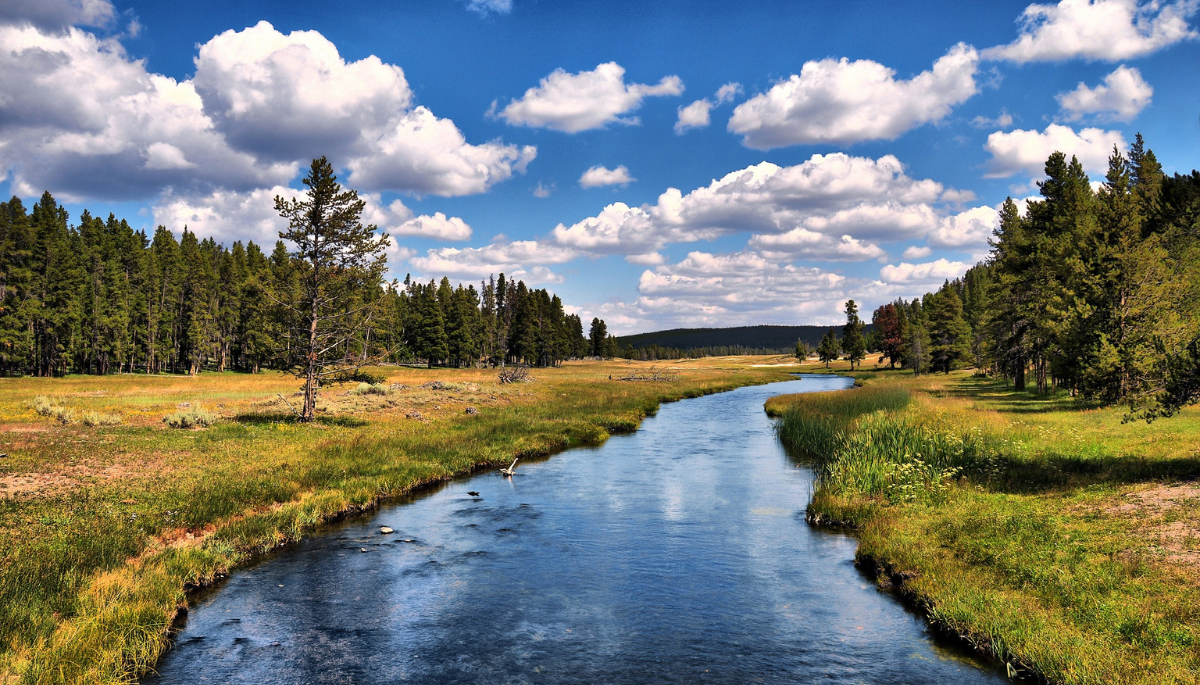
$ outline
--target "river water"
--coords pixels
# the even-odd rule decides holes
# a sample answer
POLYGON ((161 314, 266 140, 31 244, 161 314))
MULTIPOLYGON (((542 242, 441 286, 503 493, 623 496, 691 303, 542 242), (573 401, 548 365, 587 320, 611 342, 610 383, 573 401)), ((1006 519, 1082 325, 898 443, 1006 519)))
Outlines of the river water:
POLYGON ((664 405, 632 435, 615 437, 599 448, 577 449, 518 467, 519 477, 479 474, 324 532, 240 571, 196 602, 169 651, 146 683, 632 683, 1001 683, 1005 678, 931 638, 922 621, 855 569, 853 538, 812 528, 803 519, 812 473, 789 460, 763 411, 763 402, 774 394, 845 389, 851 379, 809 375, 799 381, 752 387, 664 405))

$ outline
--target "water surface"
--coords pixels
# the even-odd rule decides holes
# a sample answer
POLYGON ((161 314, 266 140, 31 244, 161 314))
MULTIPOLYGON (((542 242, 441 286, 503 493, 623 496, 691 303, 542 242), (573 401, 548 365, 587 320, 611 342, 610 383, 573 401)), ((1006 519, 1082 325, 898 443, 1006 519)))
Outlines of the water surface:
POLYGON ((1004 678, 931 639, 922 622, 853 567, 854 539, 809 527, 802 519, 811 488, 811 472, 788 460, 762 410, 764 400, 775 394, 845 388, 851 379, 807 375, 800 381, 753 387, 665 405, 633 435, 615 437, 599 448, 571 450, 539 463, 519 465, 516 479, 484 474, 451 483, 438 491, 321 533, 244 570, 198 601, 150 683, 756 683, 1001 683, 1004 678), (392 536, 379 534, 381 524, 397 530, 392 536))

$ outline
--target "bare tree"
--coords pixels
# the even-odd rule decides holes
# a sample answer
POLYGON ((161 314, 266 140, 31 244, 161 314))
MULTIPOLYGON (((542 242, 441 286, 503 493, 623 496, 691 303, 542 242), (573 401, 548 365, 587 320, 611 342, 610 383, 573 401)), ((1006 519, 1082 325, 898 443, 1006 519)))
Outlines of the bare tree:
POLYGON ((340 186, 329 162, 322 157, 314 160, 303 182, 308 188, 303 199, 275 198, 275 208, 289 223, 289 229, 280 232, 280 238, 295 246, 290 254, 300 268, 301 297, 293 303, 279 302, 292 313, 288 334, 290 339, 288 362, 292 373, 305 380, 301 420, 308 422, 314 419, 317 391, 322 381, 345 378, 366 364, 378 361, 380 355, 371 353, 367 334, 377 299, 374 292, 380 285, 386 265, 387 235, 377 234, 377 226, 361 224, 361 214, 365 205, 354 190, 345 190, 340 186))

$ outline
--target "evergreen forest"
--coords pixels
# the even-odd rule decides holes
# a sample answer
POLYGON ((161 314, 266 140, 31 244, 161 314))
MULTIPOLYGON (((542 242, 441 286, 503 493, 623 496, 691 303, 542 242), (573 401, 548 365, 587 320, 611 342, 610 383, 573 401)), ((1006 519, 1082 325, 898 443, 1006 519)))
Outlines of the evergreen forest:
MULTIPOLYGON (((102 220, 86 211, 73 224, 65 209, 47 191, 29 211, 18 197, 0 205, 0 374, 45 376, 122 373, 199 373, 206 370, 256 372, 263 368, 290 368, 301 345, 293 337, 301 288, 301 267, 280 240, 269 253, 253 242, 222 245, 184 229, 180 238, 160 225, 151 237, 114 216, 102 220)), ((514 364, 550 366, 572 358, 616 353, 602 320, 595 319, 586 338, 580 317, 566 312, 560 297, 501 275, 475 285, 453 287, 448 278, 427 282, 387 282, 380 276, 359 282, 345 300, 361 334, 345 343, 359 346, 347 352, 367 358, 450 367, 514 364)))
POLYGON ((910 301, 900 300, 875 309, 870 343, 889 362, 922 373, 969 366, 1010 379, 1018 390, 1028 387, 1044 394, 1060 388, 1081 399, 1108 404, 1127 403, 1142 410, 1149 419, 1197 399, 1200 326, 1200 171, 1167 176, 1139 134, 1127 156, 1114 148, 1104 181, 1095 189, 1079 162, 1058 152, 1048 158, 1038 200, 1030 200, 1023 213, 1010 197, 1002 207, 989 258, 930 294, 910 301))

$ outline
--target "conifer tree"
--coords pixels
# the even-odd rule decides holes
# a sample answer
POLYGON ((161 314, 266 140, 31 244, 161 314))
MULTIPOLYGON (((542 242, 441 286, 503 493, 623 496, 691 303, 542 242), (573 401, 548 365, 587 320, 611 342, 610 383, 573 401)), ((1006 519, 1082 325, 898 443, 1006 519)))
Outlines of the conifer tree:
POLYGON ((826 368, 829 368, 831 362, 837 360, 842 346, 841 342, 838 338, 832 326, 827 332, 816 350, 820 361, 826 364, 826 368))
POLYGON ((851 370, 865 358, 866 344, 862 331, 863 325, 858 315, 858 307, 853 299, 847 301, 845 309, 847 321, 843 328, 842 345, 842 350, 845 356, 850 362, 851 370))
POLYGON ((298 265, 301 288, 299 306, 293 308, 297 323, 288 333, 294 342, 288 364, 295 374, 305 380, 302 421, 313 421, 314 415, 319 381, 344 377, 348 370, 357 368, 376 356, 355 354, 356 350, 367 351, 360 335, 375 312, 371 303, 348 309, 347 305, 358 287, 379 282, 386 264, 384 252, 388 237, 377 235, 375 225, 362 225, 361 216, 365 204, 354 190, 343 190, 327 160, 323 157, 314 160, 303 182, 307 189, 304 199, 287 200, 276 196, 275 209, 289 222, 288 230, 280 232, 280 238, 296 245, 291 255, 298 265))

